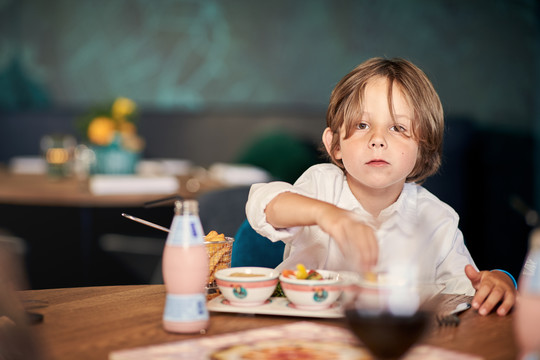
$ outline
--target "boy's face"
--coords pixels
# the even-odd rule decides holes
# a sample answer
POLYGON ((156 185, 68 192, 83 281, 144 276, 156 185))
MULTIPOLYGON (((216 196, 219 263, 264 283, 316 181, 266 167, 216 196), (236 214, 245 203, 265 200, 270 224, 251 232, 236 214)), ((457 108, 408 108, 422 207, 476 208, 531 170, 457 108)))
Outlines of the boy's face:
POLYGON ((341 127, 339 149, 335 152, 335 157, 342 160, 347 173, 347 179, 353 193, 358 191, 383 190, 393 190, 400 192, 407 177, 414 168, 419 150, 417 141, 412 138, 412 126, 413 112, 399 86, 394 85, 392 99, 395 113, 393 118, 389 109, 387 97, 388 91, 388 84, 387 79, 382 77, 370 80, 366 86, 364 95, 363 112, 361 118, 353 120, 355 125, 350 137, 345 140, 345 126, 341 127))

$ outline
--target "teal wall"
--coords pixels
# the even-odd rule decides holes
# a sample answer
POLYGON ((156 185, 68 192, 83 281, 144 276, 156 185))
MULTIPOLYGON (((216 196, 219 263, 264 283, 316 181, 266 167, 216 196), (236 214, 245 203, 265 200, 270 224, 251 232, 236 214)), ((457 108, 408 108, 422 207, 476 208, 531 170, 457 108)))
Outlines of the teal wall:
POLYGON ((427 187, 458 210, 469 248, 480 268, 505 268, 517 275, 523 261, 529 229, 507 201, 514 194, 540 209, 540 6, 539 0, 203 0, 0 0, 0 166, 14 156, 39 154, 39 139, 46 133, 71 130, 75 117, 93 106, 120 95, 134 98, 144 112, 139 129, 146 141, 145 157, 186 157, 201 165, 233 159, 237 150, 261 130, 287 127, 318 141, 324 126, 324 113, 332 87, 355 65, 373 56, 404 57, 413 61, 429 75, 440 95, 450 124, 441 173, 428 180, 427 187))
POLYGON ((539 10, 537 0, 455 0, 451 1, 425 0, 354 1, 300 0, 253 1, 249 0, 206 1, 142 0, 0 0, 0 108, 17 110, 32 107, 86 107, 122 95, 134 98, 144 107, 156 109, 204 109, 218 106, 283 107, 300 106, 324 109, 333 85, 356 64, 372 56, 404 57, 413 61, 427 72, 441 95, 447 113, 467 116, 484 125, 529 130, 538 116, 539 10))
MULTIPOLYGON (((0 162, 18 153, 33 154, 42 134, 73 126, 73 116, 49 115, 47 119, 55 123, 36 125, 37 115, 13 118, 12 114, 68 109, 77 114, 120 95, 134 98, 143 111, 175 113, 179 111, 214 112, 202 131, 218 119, 221 109, 252 109, 278 117, 280 109, 300 109, 323 116, 330 92, 339 79, 357 64, 373 56, 405 57, 419 65, 430 77, 441 97, 447 115, 466 119, 482 128, 507 133, 540 136, 540 2, 536 0, 284 0, 265 1, 243 0, 79 0, 0 0, 0 130, 0 162)), ((146 121, 148 155, 166 154, 162 140, 170 134, 159 133, 146 121)), ((179 128, 168 125, 176 134, 193 130, 194 123, 179 119, 179 128)), ((536 175, 540 180, 540 145, 535 145, 536 175)), ((310 126, 317 139, 324 122, 320 121, 310 126)), ((536 185, 535 201, 540 208, 540 185, 536 185)), ((202 154, 207 150, 191 147, 188 152, 202 154)), ((238 149, 223 149, 219 155, 232 154, 238 149)), ((221 119, 221 130, 234 115, 221 119)), ((213 152, 205 158, 219 160, 213 152)), ((225 134, 221 138, 231 138, 237 133, 225 134)), ((236 128, 247 128, 239 120, 236 128)))

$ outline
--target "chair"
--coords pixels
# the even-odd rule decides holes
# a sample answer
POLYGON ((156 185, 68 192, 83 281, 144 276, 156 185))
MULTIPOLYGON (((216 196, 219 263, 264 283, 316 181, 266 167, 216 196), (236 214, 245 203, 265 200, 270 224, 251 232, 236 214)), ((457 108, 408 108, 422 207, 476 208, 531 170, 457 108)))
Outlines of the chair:
POLYGON ((244 221, 236 233, 232 249, 231 262, 231 267, 250 266, 257 266, 274 268, 282 262, 284 249, 285 246, 283 242, 272 242, 266 238, 260 235, 252 228, 247 220, 244 221))
POLYGON ((255 232, 246 219, 245 212, 245 206, 249 195, 250 185, 244 185, 235 187, 211 191, 204 193, 198 198, 199 204, 199 212, 203 228, 206 233, 213 229, 228 236, 234 236, 235 240, 233 244, 231 258, 231 266, 235 267, 244 266, 257 266, 274 268, 283 261, 284 243, 280 242, 274 243, 255 232))
MULTIPOLYGON (((18 290, 25 290, 30 288, 27 277, 27 273, 25 267, 25 262, 24 258, 27 253, 27 247, 26 243, 23 239, 10 235, 2 229, 0 229, 0 285, 9 285, 18 290)), ((1 293, 5 289, 0 289, 1 293)))
POLYGON ((245 218, 245 207, 250 189, 250 185, 244 185, 209 191, 202 194, 198 197, 199 207, 199 214, 204 231, 207 233, 214 230, 227 236, 233 237, 241 225, 245 218))

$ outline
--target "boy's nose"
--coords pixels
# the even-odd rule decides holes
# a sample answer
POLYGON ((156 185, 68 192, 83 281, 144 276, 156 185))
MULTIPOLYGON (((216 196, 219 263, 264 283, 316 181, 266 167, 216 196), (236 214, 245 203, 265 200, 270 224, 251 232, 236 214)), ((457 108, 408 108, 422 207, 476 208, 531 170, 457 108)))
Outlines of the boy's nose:
POLYGON ((370 146, 375 149, 376 148, 385 148, 386 146, 386 142, 384 136, 382 136, 379 134, 374 134, 374 137, 373 135, 370 142, 370 146))
POLYGON ((373 140, 371 143, 371 147, 374 148, 381 148, 385 147, 385 144, 383 140, 373 140))
POLYGON ((375 126, 372 130, 369 146, 373 149, 381 148, 385 148, 387 144, 386 143, 385 135, 384 133, 384 129, 379 128, 375 126))

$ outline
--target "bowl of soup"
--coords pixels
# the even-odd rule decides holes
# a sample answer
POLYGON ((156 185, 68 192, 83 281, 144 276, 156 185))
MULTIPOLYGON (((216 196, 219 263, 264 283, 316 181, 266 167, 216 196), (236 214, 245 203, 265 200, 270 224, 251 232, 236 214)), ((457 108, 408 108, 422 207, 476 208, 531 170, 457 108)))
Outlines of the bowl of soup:
POLYGON ((272 268, 258 267, 234 267, 220 270, 215 273, 216 283, 225 300, 231 305, 236 306, 257 306, 262 305, 268 302, 277 285, 280 272, 272 268))

